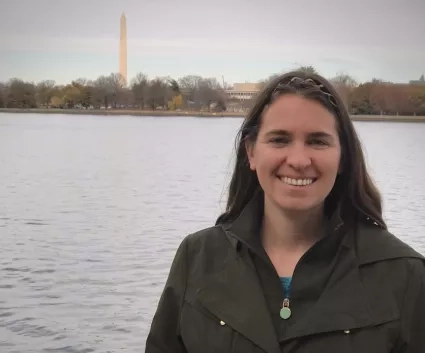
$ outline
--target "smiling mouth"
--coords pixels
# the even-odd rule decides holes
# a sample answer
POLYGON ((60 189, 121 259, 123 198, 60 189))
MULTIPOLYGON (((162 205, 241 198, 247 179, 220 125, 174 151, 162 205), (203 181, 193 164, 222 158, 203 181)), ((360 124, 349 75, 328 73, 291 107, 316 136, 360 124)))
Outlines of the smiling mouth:
POLYGON ((286 177, 278 177, 281 181, 288 185, 295 186, 299 186, 303 187, 304 186, 308 186, 314 183, 317 179, 318 178, 305 178, 297 179, 286 177))

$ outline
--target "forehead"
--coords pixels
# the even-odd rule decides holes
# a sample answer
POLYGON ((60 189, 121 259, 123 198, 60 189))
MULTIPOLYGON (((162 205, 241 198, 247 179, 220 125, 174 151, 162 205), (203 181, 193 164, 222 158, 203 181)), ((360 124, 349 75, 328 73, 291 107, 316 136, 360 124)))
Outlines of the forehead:
POLYGON ((265 130, 280 129, 289 131, 298 130, 313 132, 320 131, 336 134, 336 120, 333 114, 318 102, 295 94, 288 94, 279 97, 267 108, 262 117, 261 130, 265 130))

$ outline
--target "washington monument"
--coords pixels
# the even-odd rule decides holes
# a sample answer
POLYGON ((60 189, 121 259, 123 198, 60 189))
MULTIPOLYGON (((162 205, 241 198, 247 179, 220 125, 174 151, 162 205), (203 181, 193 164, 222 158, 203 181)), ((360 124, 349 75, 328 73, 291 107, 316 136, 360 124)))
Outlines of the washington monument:
POLYGON ((123 85, 127 85, 127 26, 125 14, 124 13, 121 15, 120 24, 120 42, 119 63, 119 73, 120 73, 123 80, 123 85))

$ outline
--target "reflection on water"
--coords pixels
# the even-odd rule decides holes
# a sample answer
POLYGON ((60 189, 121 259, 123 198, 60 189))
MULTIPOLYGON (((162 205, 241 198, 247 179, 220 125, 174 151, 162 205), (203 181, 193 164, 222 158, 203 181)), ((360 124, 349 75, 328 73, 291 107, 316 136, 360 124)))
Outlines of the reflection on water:
MULTIPOLYGON (((15 115, 0 114, 0 296, 0 353, 65 352, 142 352, 150 323, 176 247, 187 233, 212 225, 221 209, 229 176, 234 138, 241 119, 142 118, 126 117, 15 115)), ((356 123, 373 175, 384 195, 385 215, 392 231, 418 250, 425 254, 425 240, 422 236, 425 226, 425 184, 423 159, 425 124, 356 123)))

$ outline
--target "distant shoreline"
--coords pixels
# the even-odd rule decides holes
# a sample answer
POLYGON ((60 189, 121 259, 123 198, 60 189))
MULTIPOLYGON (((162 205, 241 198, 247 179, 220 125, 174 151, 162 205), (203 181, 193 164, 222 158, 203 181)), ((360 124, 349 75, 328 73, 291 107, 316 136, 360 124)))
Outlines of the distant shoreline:
MULTIPOLYGON (((117 115, 140 116, 165 117, 169 117, 173 116, 178 117, 205 117, 218 118, 216 117, 229 118, 233 117, 240 118, 245 117, 245 113, 239 112, 221 112, 215 113, 211 112, 189 111, 167 111, 155 110, 157 111, 144 110, 108 109, 110 110, 98 109, 47 109, 33 108, 35 109, 13 108, 0 108, 0 113, 26 113, 49 114, 68 114, 91 115, 117 115)), ((353 121, 366 121, 375 122, 379 121, 386 122, 425 122, 425 116, 403 116, 381 115, 352 115, 351 117, 353 121)))

